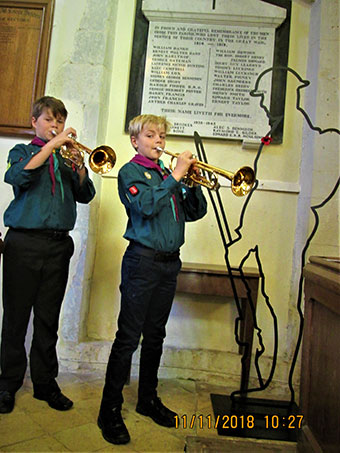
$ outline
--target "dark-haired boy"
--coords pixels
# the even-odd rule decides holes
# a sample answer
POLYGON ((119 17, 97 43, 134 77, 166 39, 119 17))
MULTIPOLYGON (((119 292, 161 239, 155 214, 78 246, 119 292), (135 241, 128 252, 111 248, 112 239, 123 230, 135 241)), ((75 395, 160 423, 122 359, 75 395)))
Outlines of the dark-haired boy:
POLYGON ((32 123, 36 135, 30 144, 17 144, 9 153, 7 170, 5 174, 5 181, 13 186, 14 197, 4 214, 4 224, 9 228, 4 240, 3 263, 3 318, 1 347, 0 404, 0 413, 8 413, 13 410, 16 392, 22 385, 27 365, 25 346, 25 338, 30 315, 33 308, 33 335, 30 353, 30 371, 35 398, 46 401, 53 409, 64 411, 72 408, 73 402, 62 394, 56 380, 58 372, 58 361, 56 351, 57 335, 59 316, 68 276, 69 262, 74 250, 73 241, 68 232, 73 229, 76 219, 76 202, 89 203, 95 195, 95 189, 84 165, 68 167, 59 152, 62 145, 72 146, 71 134, 76 136, 76 131, 71 127, 64 130, 67 111, 62 101, 49 96, 44 96, 36 101, 33 106, 32 123))

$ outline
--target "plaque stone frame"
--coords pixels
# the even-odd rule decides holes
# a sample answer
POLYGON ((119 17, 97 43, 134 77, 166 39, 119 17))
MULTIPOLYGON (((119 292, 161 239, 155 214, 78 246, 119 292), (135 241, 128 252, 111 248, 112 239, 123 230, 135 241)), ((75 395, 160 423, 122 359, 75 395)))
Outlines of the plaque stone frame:
MULTIPOLYGON (((169 18, 173 21, 176 15, 175 20, 193 24, 219 24, 223 23, 227 20, 234 25, 244 25, 244 20, 243 16, 238 16, 228 12, 228 20, 220 14, 216 15, 203 14, 198 9, 197 13, 188 18, 183 13, 182 17, 170 9, 161 11, 160 15, 155 14, 152 10, 148 11, 148 6, 154 0, 137 0, 134 37, 131 64, 127 109, 126 114, 125 131, 128 131, 128 124, 131 119, 142 112, 143 91, 145 82, 147 49, 149 29, 149 22, 145 15, 152 21, 161 19, 166 25, 169 18)), ((276 27, 275 32, 275 37, 272 66, 287 66, 288 62, 289 32, 290 28, 291 0, 264 0, 263 3, 278 6, 285 9, 285 18, 279 18, 277 24, 271 24, 272 27, 276 27)), ((280 116, 284 119, 284 110, 287 75, 285 71, 273 71, 272 74, 270 98, 270 110, 273 117, 276 118, 280 116)), ((273 143, 282 143, 283 133, 283 120, 274 132, 273 139, 273 143)), ((214 137, 207 135, 201 134, 199 127, 198 130, 203 137, 242 140, 242 138, 236 137, 214 137)), ((207 3, 215 4, 214 0, 199 0, 198 4, 207 3)), ((184 3, 176 1, 171 3, 175 10, 177 3, 184 3)), ((251 25, 252 18, 248 18, 248 25, 251 25)), ((273 22, 273 18, 269 18, 266 23, 273 22)), ((190 135, 192 134, 178 134, 176 132, 172 135, 190 135)), ((171 121, 171 117, 167 114, 166 115, 171 121)), ((262 20, 265 24, 266 17, 262 20)), ((247 141, 246 137, 243 140, 247 141)))
POLYGON ((2 0, 0 4, 0 56, 3 63, 0 68, 0 95, 2 107, 0 114, 0 135, 30 137, 34 135, 34 131, 31 125, 32 107, 35 100, 44 95, 48 62, 49 50, 53 19, 54 5, 55 0, 20 0, 12 1, 2 0))

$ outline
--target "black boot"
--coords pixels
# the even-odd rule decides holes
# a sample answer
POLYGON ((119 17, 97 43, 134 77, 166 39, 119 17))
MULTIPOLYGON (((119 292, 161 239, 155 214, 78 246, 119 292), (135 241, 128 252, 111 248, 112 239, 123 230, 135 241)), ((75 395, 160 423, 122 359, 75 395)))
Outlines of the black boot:
POLYGON ((0 413, 9 413, 13 410, 15 402, 15 393, 10 392, 6 390, 2 391, 0 391, 0 413))
POLYGON ((100 411, 97 422, 99 427, 102 431, 102 434, 105 440, 113 444, 127 444, 130 440, 130 436, 125 424, 122 418, 121 413, 121 408, 120 406, 110 409, 105 409, 101 408, 100 411))
POLYGON ((156 397, 151 400, 146 402, 139 401, 136 407, 136 411, 141 414, 147 416, 151 417, 154 422, 162 426, 169 427, 176 427, 176 418, 177 414, 169 409, 161 402, 160 398, 156 397))

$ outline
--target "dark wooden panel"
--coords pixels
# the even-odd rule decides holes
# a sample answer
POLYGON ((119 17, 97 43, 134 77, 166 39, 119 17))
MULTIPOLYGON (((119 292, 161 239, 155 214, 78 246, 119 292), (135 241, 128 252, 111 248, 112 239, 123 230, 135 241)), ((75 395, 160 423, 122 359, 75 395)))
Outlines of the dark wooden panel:
MULTIPOLYGON (((181 271, 178 277, 177 286, 177 291, 195 294, 212 295, 230 297, 234 296, 232 288, 231 281, 225 266, 219 265, 207 265, 199 263, 183 263, 181 271)), ((245 268, 243 271, 244 276, 252 292, 257 296, 259 275, 256 269, 252 268, 245 268)), ((247 297, 245 286, 238 271, 233 271, 233 277, 238 296, 241 298, 247 297)))
POLYGON ((299 441, 299 451, 335 453, 339 452, 340 438, 340 300, 340 259, 320 258, 315 259, 312 257, 304 269, 305 283, 305 317, 301 371, 301 386, 300 409, 305 418, 305 425, 299 441))
POLYGON ((22 0, 12 1, 2 0, 0 4, 0 58, 2 62, 0 72, 0 97, 2 107, 0 111, 0 134, 11 136, 31 136, 35 134, 31 124, 32 108, 33 102, 44 94, 48 60, 49 47, 53 16, 54 0, 22 0))

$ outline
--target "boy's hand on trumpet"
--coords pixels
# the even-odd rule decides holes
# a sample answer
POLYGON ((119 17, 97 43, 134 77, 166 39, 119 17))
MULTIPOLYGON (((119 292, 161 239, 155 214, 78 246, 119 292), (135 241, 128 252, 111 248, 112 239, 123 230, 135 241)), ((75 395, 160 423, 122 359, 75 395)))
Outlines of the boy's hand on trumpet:
POLYGON ((73 143, 70 133, 76 135, 76 131, 71 127, 63 131, 58 134, 54 128, 50 130, 46 135, 47 140, 50 136, 54 137, 48 140, 46 144, 42 147, 38 153, 33 156, 24 168, 25 170, 29 170, 37 168, 44 164, 46 160, 52 153, 55 149, 59 148, 63 145, 67 146, 69 144, 73 143))
POLYGON ((82 169, 84 166, 84 157, 82 153, 76 148, 72 146, 72 144, 66 146, 71 154, 71 159, 72 161, 76 166, 78 170, 82 169))
POLYGON ((188 172, 191 167, 191 171, 196 172, 194 173, 199 173, 199 169, 195 166, 195 162, 196 164, 197 160, 193 155, 191 151, 184 151, 184 152, 178 155, 177 157, 177 161, 176 166, 173 172, 172 171, 172 175, 176 181, 180 181, 188 172))
POLYGON ((68 153, 72 154, 69 158, 71 162, 75 165, 79 175, 85 176, 84 165, 84 157, 80 150, 75 146, 76 130, 70 127, 65 130, 58 135, 53 129, 52 133, 54 137, 50 142, 56 147, 66 147, 68 153))
POLYGON ((52 130, 52 134, 54 137, 48 142, 55 148, 59 148, 63 145, 65 145, 69 147, 72 147, 72 143, 74 142, 72 137, 76 137, 77 136, 76 131, 74 128, 70 127, 58 134, 55 130, 52 130))

